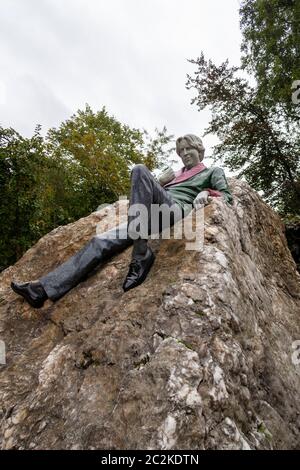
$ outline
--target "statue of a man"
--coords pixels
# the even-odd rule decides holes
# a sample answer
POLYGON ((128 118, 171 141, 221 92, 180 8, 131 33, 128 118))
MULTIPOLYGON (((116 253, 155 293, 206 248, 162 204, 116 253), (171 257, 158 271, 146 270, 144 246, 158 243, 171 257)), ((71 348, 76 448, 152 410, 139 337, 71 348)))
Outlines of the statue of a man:
MULTIPOLYGON (((232 203, 232 198, 224 172, 221 168, 206 168, 202 162, 205 150, 201 139, 194 135, 188 134, 176 140, 176 150, 183 162, 184 166, 177 174, 170 168, 161 174, 157 181, 145 165, 136 165, 133 169, 131 175, 131 190, 128 214, 128 222, 109 231, 95 236, 74 255, 61 265, 38 280, 24 283, 11 282, 12 289, 18 294, 24 297, 29 304, 35 308, 41 308, 48 297, 54 301, 58 299, 84 279, 88 273, 104 261, 133 244, 132 259, 122 288, 125 292, 141 284, 146 278, 155 258, 151 249, 148 245, 149 225, 151 226, 151 208, 153 204, 160 205, 164 204, 175 209, 175 215, 170 218, 169 225, 173 224, 188 213, 193 207, 197 208, 208 203, 210 197, 223 197, 227 203, 232 203), (142 205, 148 214, 147 233, 141 236, 142 231, 134 233, 132 229, 136 215, 132 210, 137 205, 142 205)), ((158 232, 164 228, 159 223, 158 232)))

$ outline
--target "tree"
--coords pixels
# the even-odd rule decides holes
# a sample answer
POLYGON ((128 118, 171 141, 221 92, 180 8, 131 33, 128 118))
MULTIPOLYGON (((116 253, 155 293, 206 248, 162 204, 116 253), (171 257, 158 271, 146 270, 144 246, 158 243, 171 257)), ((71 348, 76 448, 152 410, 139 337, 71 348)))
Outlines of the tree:
POLYGON ((205 59, 203 53, 198 59, 189 61, 197 66, 194 76, 188 76, 187 88, 196 90, 196 95, 192 102, 197 104, 200 111, 208 107, 212 110, 212 118, 205 134, 214 133, 219 137, 220 143, 214 147, 214 159, 222 159, 229 168, 234 171, 240 170, 238 176, 244 176, 249 183, 257 190, 263 190, 266 200, 283 213, 298 213, 300 205, 300 169, 299 158, 300 136, 298 128, 295 122, 284 114, 280 106, 268 107, 260 98, 256 88, 250 86, 246 79, 242 78, 238 67, 229 67, 228 60, 219 66, 205 59))
POLYGON ((160 165, 169 152, 165 147, 170 141, 172 136, 167 136, 165 128, 152 139, 146 131, 141 131, 120 123, 113 116, 109 116, 105 108, 95 114, 87 104, 85 110, 80 110, 58 128, 49 130, 46 138, 48 152, 56 161, 67 162, 77 165, 77 171, 79 175, 76 200, 76 205, 81 208, 81 216, 97 208, 97 206, 105 202, 113 202, 121 195, 128 195, 130 186, 130 170, 134 164, 145 163, 151 170, 160 165))
POLYGON ((11 263, 15 262, 32 243, 40 233, 37 221, 41 210, 40 200, 38 196, 39 190, 39 182, 43 176, 44 159, 43 146, 43 140, 39 133, 40 129, 37 126, 34 136, 29 139, 23 138, 16 132, 12 129, 4 129, 0 127, 0 196, 1 200, 0 211, 1 238, 0 243, 0 269, 2 269, 11 263))
POLYGON ((260 101, 264 101, 266 105, 273 106, 280 103, 284 110, 293 115, 294 119, 300 119, 300 107, 294 105, 291 98, 292 92, 291 87, 293 82, 300 79, 300 0, 243 0, 240 9, 240 22, 243 35, 242 49, 242 67, 255 76, 258 86, 257 91, 260 101))
POLYGON ((221 142, 214 149, 215 159, 223 159, 225 164, 232 170, 239 171, 239 176, 244 176, 255 189, 262 190, 266 200, 285 217, 300 214, 300 136, 299 131, 300 105, 292 102, 293 82, 300 79, 300 2, 296 0, 242 0, 240 10, 240 22, 243 35, 241 67, 230 67, 228 61, 216 67, 211 61, 206 61, 203 54, 196 60, 192 61, 198 68, 194 76, 188 76, 187 87, 196 90, 197 96, 192 101, 198 105, 199 110, 209 107, 212 112, 212 119, 205 133, 216 133, 221 142), (256 83, 253 87, 243 77, 245 71, 254 76, 256 83))

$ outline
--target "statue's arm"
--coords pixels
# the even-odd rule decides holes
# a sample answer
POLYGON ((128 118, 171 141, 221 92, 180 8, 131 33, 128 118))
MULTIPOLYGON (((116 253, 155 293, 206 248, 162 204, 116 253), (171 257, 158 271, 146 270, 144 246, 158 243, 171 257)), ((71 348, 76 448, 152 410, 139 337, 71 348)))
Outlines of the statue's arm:
POLYGON ((174 170, 170 167, 169 168, 161 173, 157 178, 160 185, 163 186, 171 181, 175 178, 175 174, 174 170))
POLYGON ((195 199, 193 204, 196 209, 201 206, 208 204, 211 200, 212 197, 223 197, 227 203, 232 204, 233 200, 224 171, 222 168, 217 167, 212 169, 212 173, 210 179, 210 187, 202 189, 195 199))
POLYGON ((210 188, 206 189, 209 193, 210 196, 214 197, 223 196, 223 197, 227 203, 232 204, 233 202, 233 198, 229 188, 227 180, 223 169, 218 167, 217 167, 213 169, 210 180, 211 182, 210 188))

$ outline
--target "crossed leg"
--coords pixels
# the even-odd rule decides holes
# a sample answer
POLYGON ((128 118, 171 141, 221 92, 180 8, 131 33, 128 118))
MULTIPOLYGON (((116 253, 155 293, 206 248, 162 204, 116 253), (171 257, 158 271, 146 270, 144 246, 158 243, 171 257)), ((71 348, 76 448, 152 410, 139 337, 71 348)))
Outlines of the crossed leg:
MULTIPOLYGON (((131 209, 137 204, 143 206, 147 212, 148 216, 148 234, 151 234, 151 209, 153 204, 172 206, 176 209, 169 221, 169 225, 173 225, 178 220, 182 217, 182 209, 175 203, 170 194, 160 186, 146 166, 142 165, 136 165, 133 169, 131 175, 131 189, 129 209, 128 222, 118 226, 102 234, 95 236, 75 254, 55 269, 39 279, 39 283, 45 292, 48 298, 54 301, 60 298, 79 283, 86 278, 87 274, 97 267, 100 264, 128 247, 133 243, 133 259, 138 258, 143 258, 148 250, 146 238, 140 237, 136 239, 132 238, 133 234, 128 233, 128 229, 136 216, 131 209)), ((157 229, 159 232, 167 226, 160 222, 157 229)), ((31 287, 34 292, 34 286, 31 287)), ((20 291, 19 293, 25 297, 20 291)))

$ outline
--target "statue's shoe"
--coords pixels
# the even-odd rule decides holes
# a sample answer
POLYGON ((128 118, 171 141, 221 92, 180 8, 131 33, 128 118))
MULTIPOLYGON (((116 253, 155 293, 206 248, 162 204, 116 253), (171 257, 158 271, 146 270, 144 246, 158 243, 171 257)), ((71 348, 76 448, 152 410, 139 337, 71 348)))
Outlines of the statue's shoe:
POLYGON ((23 297, 32 307, 37 308, 41 308, 48 297, 41 283, 37 281, 33 282, 27 282, 22 284, 12 281, 11 283, 11 287, 15 292, 23 297))
POLYGON ((123 289, 125 292, 131 289, 136 287, 142 283, 143 283, 147 276, 155 259, 155 256, 152 251, 150 247, 147 247, 147 251, 145 256, 143 258, 133 259, 129 266, 129 270, 123 284, 123 289))

